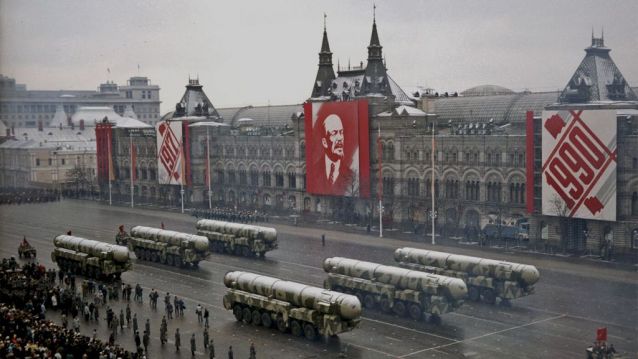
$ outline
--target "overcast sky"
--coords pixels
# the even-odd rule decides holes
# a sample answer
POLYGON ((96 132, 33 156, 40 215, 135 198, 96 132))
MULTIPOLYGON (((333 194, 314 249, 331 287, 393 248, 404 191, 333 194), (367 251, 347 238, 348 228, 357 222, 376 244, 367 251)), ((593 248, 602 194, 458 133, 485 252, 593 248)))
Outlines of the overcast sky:
MULTIPOLYGON (((366 60, 372 24, 372 1, 157 1, 102 1, 0 0, 0 73, 27 85, 28 89, 94 89, 107 78, 123 85, 130 76, 142 74, 161 87, 162 112, 173 109, 183 92, 189 76, 198 76, 215 107, 251 105, 302 103, 309 96, 316 73, 325 12, 335 71, 338 59, 343 67, 366 60)), ((402 87, 425 86, 442 91, 460 91, 480 84, 496 84, 516 90, 529 89, 538 91, 562 89, 584 56, 584 48, 590 45, 592 25, 598 35, 604 26, 605 44, 612 49, 611 55, 630 84, 638 86, 638 1, 511 1, 402 1, 378 0, 376 14, 379 36, 390 74, 402 87)))

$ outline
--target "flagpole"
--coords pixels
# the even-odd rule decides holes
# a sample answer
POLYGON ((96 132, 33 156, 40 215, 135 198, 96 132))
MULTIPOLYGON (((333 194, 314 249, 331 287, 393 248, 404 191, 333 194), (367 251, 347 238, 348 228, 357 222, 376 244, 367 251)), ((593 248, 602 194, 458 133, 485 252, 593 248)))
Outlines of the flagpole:
POLYGON ((112 160, 111 155, 112 157, 111 148, 111 127, 108 128, 109 131, 107 137, 108 159, 107 167, 108 169, 108 177, 109 199, 109 206, 113 205, 112 204, 112 192, 111 171, 111 162, 112 160))
POLYGON ((133 154, 133 148, 132 135, 133 134, 129 133, 130 145, 130 186, 131 206, 132 209, 134 206, 134 185, 133 181, 134 177, 133 154))
POLYGON ((379 237, 382 238, 383 236, 383 225, 382 218, 384 209, 382 203, 382 161, 381 163, 382 158, 382 154, 380 150, 381 148, 381 123, 379 120, 378 133, 378 140, 379 146, 378 144, 379 170, 378 180, 379 182, 379 191, 378 195, 379 199, 379 237))
POLYGON ((435 145, 434 130, 435 132, 434 122, 432 122, 431 148, 431 192, 432 204, 431 202, 432 209, 431 213, 432 227, 432 245, 435 245, 435 220, 436 216, 435 205, 435 172, 434 174, 435 168, 435 145))
POLYGON ((210 155, 210 143, 209 130, 209 126, 206 126, 206 130, 207 152, 207 173, 208 195, 209 209, 212 209, 212 202, 211 195, 212 197, 211 188, 211 176, 210 155))

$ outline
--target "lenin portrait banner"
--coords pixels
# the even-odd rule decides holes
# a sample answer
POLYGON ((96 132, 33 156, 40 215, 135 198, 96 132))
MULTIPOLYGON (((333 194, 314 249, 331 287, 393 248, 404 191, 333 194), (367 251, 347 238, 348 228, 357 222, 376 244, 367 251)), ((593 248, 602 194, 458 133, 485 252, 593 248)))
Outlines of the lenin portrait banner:
POLYGON ((312 194, 323 195, 359 197, 367 198, 370 194, 369 163, 368 105, 365 99, 355 101, 314 103, 308 102, 304 104, 306 153, 307 191, 312 194))
POLYGON ((184 181, 184 162, 182 136, 182 122, 178 121, 169 122, 167 121, 157 122, 156 128, 157 136, 158 162, 158 178, 159 184, 179 185, 182 184, 187 185, 184 181))
POLYGON ((617 119, 615 110, 566 110, 564 111, 544 111, 542 119, 542 213, 546 215, 612 221, 616 220, 617 119))

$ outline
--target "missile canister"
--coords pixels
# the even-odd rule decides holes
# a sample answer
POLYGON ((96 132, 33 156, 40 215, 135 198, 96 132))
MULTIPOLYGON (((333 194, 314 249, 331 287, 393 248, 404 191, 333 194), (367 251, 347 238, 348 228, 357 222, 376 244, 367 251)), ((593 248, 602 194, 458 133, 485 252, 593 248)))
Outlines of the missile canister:
POLYGON ((358 297, 303 284, 247 272, 233 271, 225 274, 224 283, 229 289, 224 298, 224 306, 228 309, 232 309, 237 319, 258 325, 262 324, 268 327, 275 323, 278 329, 282 331, 291 330, 293 334, 299 336, 304 335, 309 339, 314 339, 318 334, 327 335, 333 335, 353 329, 360 322, 361 304, 358 297))
POLYGON ((214 220, 202 219, 195 224, 199 235, 206 236, 210 242, 210 249, 215 252, 222 253, 229 253, 246 256, 256 256, 263 257, 266 252, 277 248, 277 233, 274 228, 214 220))
POLYGON ((469 297, 473 300, 478 300, 482 297, 488 303, 495 303, 497 297, 503 300, 507 300, 531 294, 533 290, 533 285, 540 279, 540 274, 535 266, 476 257, 406 247, 397 249, 394 254, 395 259, 403 267, 431 273, 453 276, 463 279, 469 287, 469 297))
POLYGON ((55 247, 52 253, 52 260, 55 261, 62 270, 85 274, 85 275, 95 277, 119 277, 121 273, 131 268, 129 255, 129 251, 126 247, 69 235, 59 235, 54 238, 53 242, 55 247))
POLYGON ((197 266, 200 261, 206 258, 209 248, 209 242, 207 238, 203 236, 160 229, 151 227, 135 226, 131 230, 129 235, 125 240, 131 250, 135 252, 137 258, 143 260, 159 262, 169 265, 181 266, 190 265, 197 266))

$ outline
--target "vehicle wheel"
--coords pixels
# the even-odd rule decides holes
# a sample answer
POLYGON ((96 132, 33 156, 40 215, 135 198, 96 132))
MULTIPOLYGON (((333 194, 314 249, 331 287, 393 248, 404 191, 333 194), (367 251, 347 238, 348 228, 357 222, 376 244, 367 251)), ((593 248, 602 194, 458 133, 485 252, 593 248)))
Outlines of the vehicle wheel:
POLYGON ((355 291, 354 295, 359 299, 360 303, 364 303, 364 294, 362 292, 356 291, 355 291))
POLYGON ((500 300, 500 305, 504 307, 508 307, 508 308, 512 306, 511 303, 512 302, 508 299, 502 298, 500 300))
POLYGON ((303 335, 303 330, 301 324, 296 320, 291 320, 290 326, 291 328, 291 333, 295 336, 299 337, 303 335))
POLYGON ((496 301, 496 296, 493 290, 488 288, 489 289, 484 289, 482 292, 483 301, 486 303, 494 305, 496 301))
POLYGON ((249 324, 251 323, 252 319, 252 312, 250 308, 247 307, 243 309, 242 316, 244 323, 249 324))
POLYGON ((480 292, 478 287, 474 286, 470 286, 469 289, 468 294, 468 298, 472 301, 476 302, 480 300, 480 292))
POLYGON ((236 304, 233 307, 233 313, 237 321, 242 321, 242 316, 243 310, 241 306, 242 305, 236 304))
POLYGON ((176 256, 175 259, 175 266, 178 267, 182 267, 184 264, 181 257, 180 256, 176 256))
POLYGON ((173 266, 174 264, 174 259, 173 255, 169 255, 171 254, 167 255, 167 257, 166 261, 169 266, 173 266))
POLYGON ((286 332, 288 328, 285 321, 284 322, 283 316, 279 315, 277 318, 276 322, 277 328, 280 332, 284 333, 286 332))
POLYGON ((261 314, 261 322, 264 327, 269 328, 272 326, 272 319, 270 313, 266 312, 261 314))
POLYGON ((397 316, 402 317, 406 315, 406 307, 403 301, 397 301, 394 303, 393 310, 394 312, 397 316))
POLYGON ((315 328, 312 324, 308 323, 306 323, 303 327, 304 334, 307 340, 313 341, 314 340, 317 338, 317 332, 315 328))
POLYGON ((417 304, 412 303, 409 307, 409 316, 414 320, 420 320, 422 316, 422 311, 421 307, 417 304))
POLYGON ((161 261, 161 257, 159 253, 160 252, 154 252, 153 257, 154 255, 153 261, 156 262, 160 263, 161 261))
POLYGON ((252 313, 252 324, 256 326, 262 325, 261 324, 261 314, 258 310, 254 310, 252 313))
POLYGON ((259 252, 259 258, 263 259, 264 257, 265 259, 265 252, 259 252))
POLYGON ((234 254, 238 256, 241 256, 242 254, 241 246, 236 246, 234 249, 234 254))
POLYGON ((252 255, 251 251, 250 251, 249 247, 243 246, 242 247, 242 256, 247 257, 251 257, 252 255))
POLYGON ((373 295, 369 294, 366 294, 363 301, 364 305, 367 309, 371 309, 374 308, 375 304, 375 301, 373 295))
POLYGON ((441 321, 441 317, 438 315, 434 314, 429 316, 429 322, 435 325, 440 325, 442 320, 441 321))
POLYGON ((380 308, 382 311, 387 313, 392 311, 392 309, 390 305, 390 300, 386 298, 382 298, 379 304, 380 308))
POLYGON ((143 259, 147 261, 150 261, 150 251, 148 250, 144 250, 143 253, 143 259))

